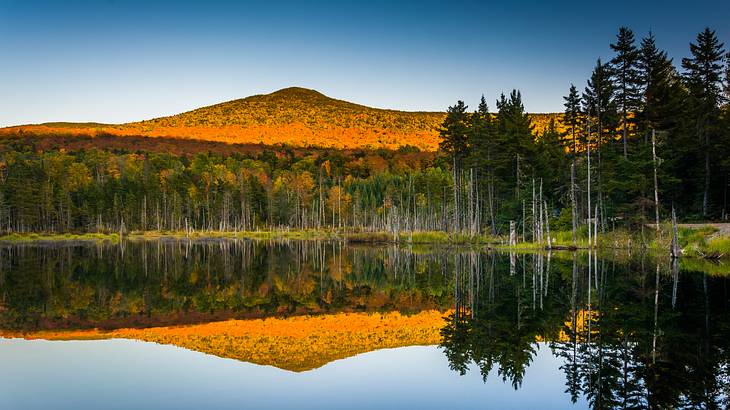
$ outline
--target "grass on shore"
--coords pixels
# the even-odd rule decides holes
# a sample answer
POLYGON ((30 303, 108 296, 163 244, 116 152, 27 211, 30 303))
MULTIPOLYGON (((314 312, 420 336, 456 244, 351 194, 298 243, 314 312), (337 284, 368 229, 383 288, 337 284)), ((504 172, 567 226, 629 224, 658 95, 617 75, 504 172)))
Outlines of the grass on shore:
MULTIPOLYGON (((269 231, 192 231, 188 233, 184 231, 133 231, 123 236, 127 240, 182 239, 199 239, 232 238, 261 240, 282 239, 326 239, 339 237, 335 231, 316 230, 273 230, 269 231)), ((121 234, 115 233, 11 233, 0 236, 0 242, 11 242, 15 243, 34 242, 77 241, 103 241, 118 242, 121 234)))
MULTIPOLYGON (((262 240, 288 239, 297 240, 320 239, 344 239, 352 243, 374 244, 379 243, 396 243, 416 245, 442 244, 453 245, 482 245, 500 249, 523 250, 535 250, 547 248, 545 243, 529 242, 519 242, 515 245, 509 246, 505 236, 475 235, 437 231, 400 232, 396 234, 387 232, 346 232, 323 229, 303 230, 220 231, 133 231, 123 237, 131 240, 232 238, 262 240)), ((666 224, 661 226, 660 233, 648 228, 643 231, 636 232, 620 229, 599 234, 597 240, 597 249, 645 249, 661 252, 669 251, 672 235, 671 226, 666 224)), ((679 228, 679 242, 685 256, 694 257, 730 257, 730 237, 717 235, 717 229, 710 226, 696 228, 679 228)), ((118 242, 120 237, 119 233, 13 233, 0 236, 0 242, 102 241, 118 242)), ((552 231, 551 235, 553 247, 573 248, 572 231, 552 231)), ((587 227, 582 227, 577 233, 576 248, 589 248, 587 227)))
POLYGON ((12 233, 0 236, 0 242, 29 242, 62 241, 110 241, 115 242, 119 241, 119 234, 115 233, 12 233))

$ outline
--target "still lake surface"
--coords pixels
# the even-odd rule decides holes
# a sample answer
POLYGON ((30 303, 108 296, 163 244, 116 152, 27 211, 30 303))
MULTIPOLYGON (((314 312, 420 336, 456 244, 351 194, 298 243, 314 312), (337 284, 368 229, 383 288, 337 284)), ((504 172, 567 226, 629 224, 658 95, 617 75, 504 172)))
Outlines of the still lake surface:
POLYGON ((0 245, 0 409, 58 409, 337 408, 451 408, 462 406, 485 408, 728 408, 730 393, 730 291, 725 266, 694 263, 671 264, 670 259, 643 254, 533 253, 498 253, 479 248, 448 247, 364 246, 332 241, 162 240, 99 244, 89 243, 0 245), (327 319, 348 335, 321 331, 327 319), (309 351, 317 354, 291 358, 281 356, 309 351), (261 333, 252 340, 246 326, 261 333))

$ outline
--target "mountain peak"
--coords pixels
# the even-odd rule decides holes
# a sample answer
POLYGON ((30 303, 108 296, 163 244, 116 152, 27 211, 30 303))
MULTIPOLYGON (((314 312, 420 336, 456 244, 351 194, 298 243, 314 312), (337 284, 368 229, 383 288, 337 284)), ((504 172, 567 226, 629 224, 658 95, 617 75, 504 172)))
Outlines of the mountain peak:
POLYGON ((267 95, 271 96, 284 97, 304 98, 323 97, 327 97, 319 92, 315 90, 301 87, 288 87, 273 92, 267 95))
MULTIPOLYGON (((446 114, 442 112, 411 112, 374 108, 329 97, 315 90, 302 87, 287 87, 268 94, 261 94, 219 103, 171 116, 118 125, 52 123, 39 125, 35 132, 93 135, 100 133, 120 135, 165 137, 254 144, 328 147, 339 148, 396 148, 409 145, 430 151, 438 150, 439 138, 439 127, 446 114)), ((5 132, 16 132, 22 127, 15 127, 5 132)), ((27 131, 31 131, 30 126, 22 126, 27 131)))

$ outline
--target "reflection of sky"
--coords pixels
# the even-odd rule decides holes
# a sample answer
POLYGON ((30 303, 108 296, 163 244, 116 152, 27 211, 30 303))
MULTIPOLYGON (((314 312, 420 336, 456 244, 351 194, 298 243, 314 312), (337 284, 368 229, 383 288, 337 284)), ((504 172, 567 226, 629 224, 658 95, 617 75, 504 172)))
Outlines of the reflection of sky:
MULTIPOLYGON (((208 408, 305 409, 426 408, 443 409, 465 406, 501 409, 520 408, 563 409, 570 405, 558 361, 543 344, 527 371, 521 390, 515 391, 509 382, 503 383, 494 370, 484 385, 478 370, 473 367, 464 377, 449 369, 447 360, 437 347, 412 347, 377 351, 338 361, 312 371, 297 373, 220 358, 169 346, 125 340, 51 342, 0 339, 0 407, 10 409, 201 409, 208 408)), ((579 402, 577 407, 584 408, 587 403, 579 402)))

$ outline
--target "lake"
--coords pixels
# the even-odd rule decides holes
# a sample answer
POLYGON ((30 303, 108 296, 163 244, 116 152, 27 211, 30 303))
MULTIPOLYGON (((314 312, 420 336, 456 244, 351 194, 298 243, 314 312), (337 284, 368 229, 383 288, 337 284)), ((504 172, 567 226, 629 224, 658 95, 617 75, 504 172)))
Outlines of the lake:
POLYGON ((726 266, 690 260, 674 263, 668 258, 644 254, 569 252, 515 253, 490 251, 482 247, 358 245, 332 241, 158 240, 114 243, 44 243, 0 245, 0 407, 9 409, 308 408, 453 408, 459 406, 487 408, 726 408, 730 403, 730 291, 726 266))

